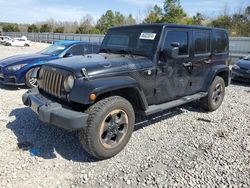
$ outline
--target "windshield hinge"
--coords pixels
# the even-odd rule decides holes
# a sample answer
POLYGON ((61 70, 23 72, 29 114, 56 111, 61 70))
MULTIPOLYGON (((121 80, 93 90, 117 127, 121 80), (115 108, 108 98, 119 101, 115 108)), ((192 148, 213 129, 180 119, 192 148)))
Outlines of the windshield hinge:
POLYGON ((89 76, 87 70, 84 68, 82 68, 81 71, 82 71, 83 79, 85 80, 89 80, 89 76))

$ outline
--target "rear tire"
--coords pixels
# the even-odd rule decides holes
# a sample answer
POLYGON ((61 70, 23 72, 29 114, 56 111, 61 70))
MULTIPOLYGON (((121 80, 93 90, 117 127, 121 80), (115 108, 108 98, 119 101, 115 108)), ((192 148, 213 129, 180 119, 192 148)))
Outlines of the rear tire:
POLYGON ((200 101, 200 105, 203 109, 211 112, 217 110, 221 105, 225 96, 225 83, 222 77, 216 76, 209 89, 207 97, 201 99, 200 101))
POLYGON ((110 158, 116 155, 125 147, 129 140, 133 132, 134 128, 135 116, 133 108, 131 104, 125 99, 121 97, 117 96, 113 96, 102 100, 91 106, 87 113, 89 113, 89 117, 87 127, 79 133, 79 139, 82 146, 88 153, 96 158, 101 160, 105 159, 110 158))

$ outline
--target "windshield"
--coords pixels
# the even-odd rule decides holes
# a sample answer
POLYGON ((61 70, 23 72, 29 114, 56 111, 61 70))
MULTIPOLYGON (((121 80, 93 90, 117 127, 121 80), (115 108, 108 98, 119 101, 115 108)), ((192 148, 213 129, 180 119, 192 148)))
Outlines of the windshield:
POLYGON ((162 27, 156 26, 140 26, 136 27, 124 27, 111 29, 105 37, 101 47, 100 52, 121 53, 131 54, 145 56, 149 57, 153 55, 155 53, 157 46, 161 33, 162 27))
POLYGON ((62 45, 52 45, 48 47, 39 53, 46 55, 58 55, 65 50, 66 47, 62 45))
POLYGON ((242 59, 246 60, 249 60, 250 62, 250 55, 247 56, 242 59))

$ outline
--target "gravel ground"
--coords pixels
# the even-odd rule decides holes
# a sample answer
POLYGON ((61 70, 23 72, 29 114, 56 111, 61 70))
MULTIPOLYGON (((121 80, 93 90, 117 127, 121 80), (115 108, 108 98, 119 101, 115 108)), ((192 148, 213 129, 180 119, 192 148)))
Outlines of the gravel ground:
MULTIPOLYGON (((78 142, 77 133, 70 133, 48 125, 39 121, 36 114, 22 104, 21 97, 26 90, 25 88, 5 87, 0 85, 0 187, 120 187, 229 187, 250 187, 250 84, 233 83, 227 90, 227 94, 224 103, 218 111, 211 113, 203 112, 195 103, 149 117, 143 122, 138 123, 129 144, 119 155, 111 159, 103 161, 96 161, 84 152, 78 142)), ((38 51, 40 45, 35 44, 30 48, 22 48, 0 47, 0 58, 17 53, 38 51)))

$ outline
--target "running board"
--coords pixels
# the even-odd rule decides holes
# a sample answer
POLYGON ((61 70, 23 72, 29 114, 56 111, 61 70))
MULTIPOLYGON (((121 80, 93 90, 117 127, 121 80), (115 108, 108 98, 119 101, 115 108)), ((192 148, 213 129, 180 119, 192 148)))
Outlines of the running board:
POLYGON ((164 110, 170 109, 175 107, 180 106, 193 101, 198 100, 202 98, 207 96, 209 94, 206 92, 202 92, 192 95, 183 97, 177 100, 172 101, 165 103, 157 105, 153 105, 149 106, 149 107, 144 113, 144 115, 149 115, 154 114, 160 112, 164 110))

